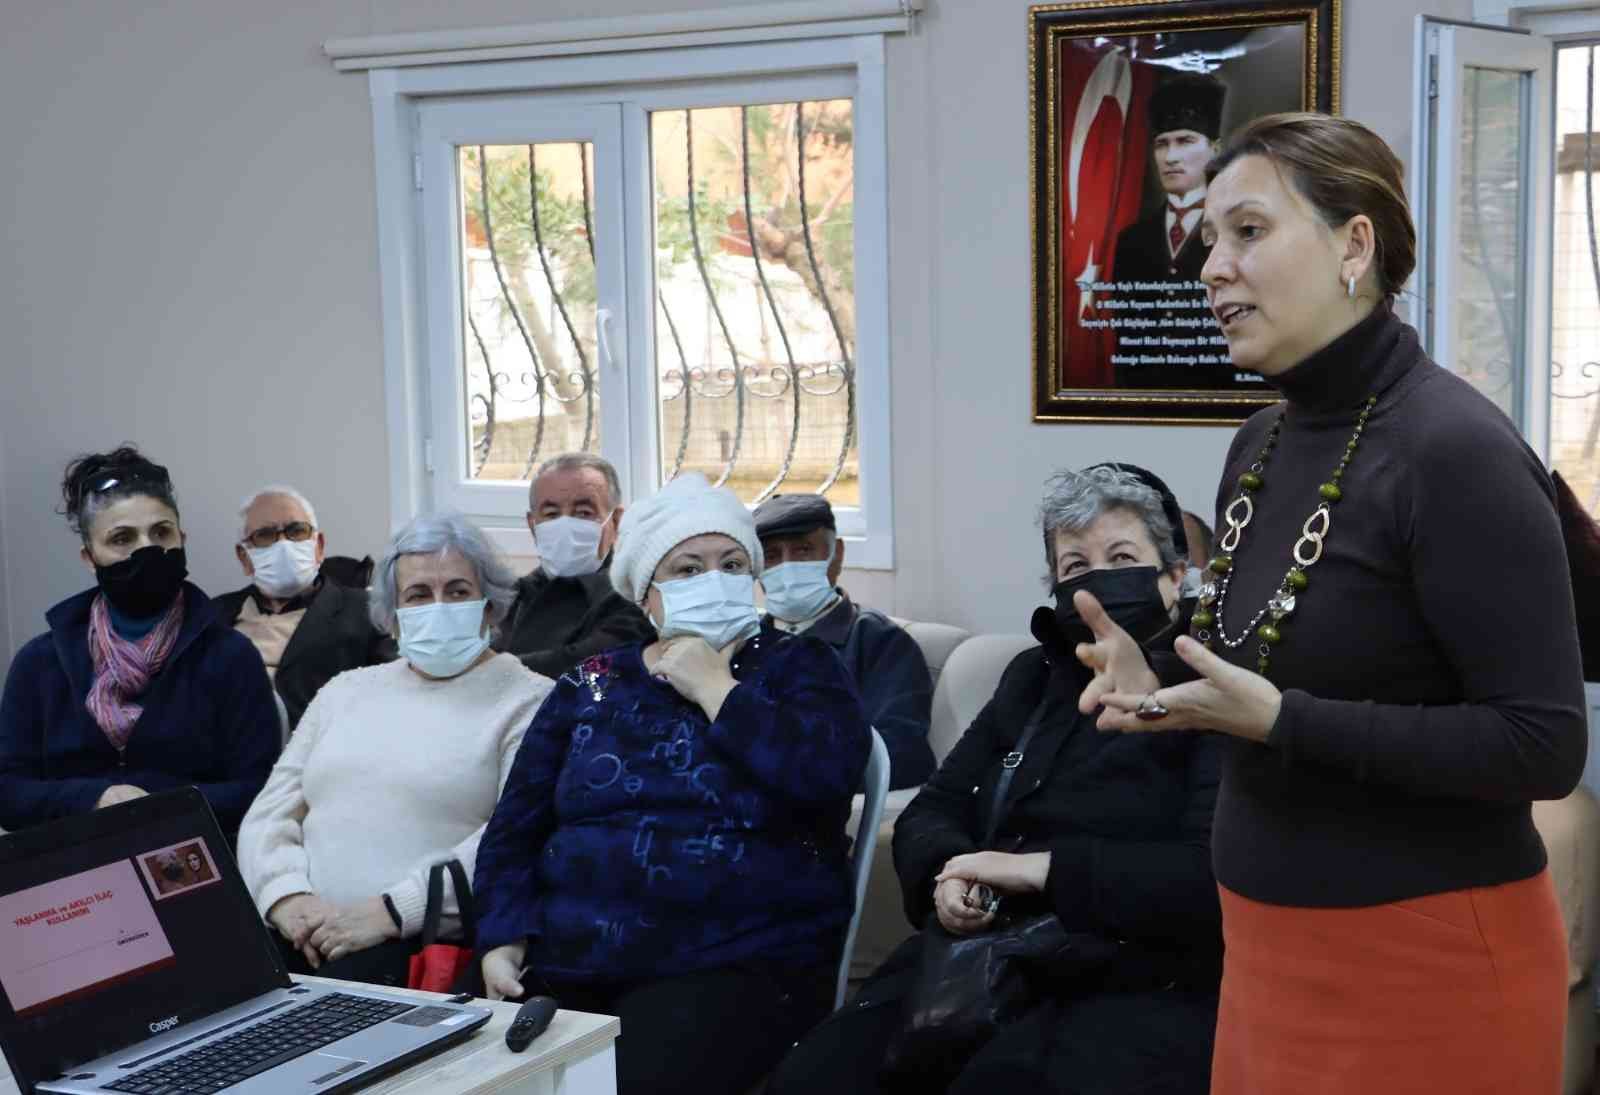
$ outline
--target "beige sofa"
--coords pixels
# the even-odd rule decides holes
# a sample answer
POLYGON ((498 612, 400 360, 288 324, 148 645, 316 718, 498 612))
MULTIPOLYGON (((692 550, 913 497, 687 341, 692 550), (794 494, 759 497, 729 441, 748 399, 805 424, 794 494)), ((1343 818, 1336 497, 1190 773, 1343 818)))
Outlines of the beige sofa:
MULTIPOLYGON (((1596 1052, 1596 992, 1591 975, 1600 952, 1600 807, 1587 789, 1581 787, 1565 800, 1534 804, 1534 820, 1545 842, 1568 934, 1569 952, 1569 998, 1564 1095, 1588 1093, 1594 1077, 1596 1052)), ((1006 664, 1017 654, 1035 644, 1031 636, 1016 634, 977 635, 944 625, 901 620, 923 649, 935 681, 930 744, 941 761, 991 696, 1006 664)), ((892 791, 885 807, 852 964, 852 979, 864 978, 913 930, 903 914, 890 846, 894 823, 916 790, 892 791)))

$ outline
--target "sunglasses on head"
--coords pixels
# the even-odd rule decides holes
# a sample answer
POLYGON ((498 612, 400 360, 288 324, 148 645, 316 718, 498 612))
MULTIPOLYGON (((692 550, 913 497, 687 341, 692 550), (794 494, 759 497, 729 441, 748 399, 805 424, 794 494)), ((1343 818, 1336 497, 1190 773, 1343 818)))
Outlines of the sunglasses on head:
POLYGON ((127 492, 141 487, 162 493, 170 493, 171 483, 167 468, 148 462, 135 465, 124 465, 105 468, 85 480, 79 490, 78 501, 80 508, 90 495, 103 495, 120 488, 127 492))

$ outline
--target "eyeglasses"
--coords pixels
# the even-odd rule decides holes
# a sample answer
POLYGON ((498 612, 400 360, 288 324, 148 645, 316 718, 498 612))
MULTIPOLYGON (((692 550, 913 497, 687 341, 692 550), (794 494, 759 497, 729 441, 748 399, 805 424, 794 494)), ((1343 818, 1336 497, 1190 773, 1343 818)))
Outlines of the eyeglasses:
POLYGON ((291 522, 280 526, 262 526, 249 533, 245 540, 250 546, 262 549, 271 547, 281 538, 294 542, 305 542, 316 532, 313 526, 304 522, 291 522))

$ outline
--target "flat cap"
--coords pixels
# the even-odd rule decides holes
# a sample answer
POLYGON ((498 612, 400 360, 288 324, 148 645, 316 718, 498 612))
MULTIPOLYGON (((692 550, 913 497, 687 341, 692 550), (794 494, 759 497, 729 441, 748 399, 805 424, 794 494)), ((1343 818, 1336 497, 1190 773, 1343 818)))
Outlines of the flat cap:
POLYGON ((823 528, 836 531, 837 526, 831 506, 823 496, 809 493, 775 494, 756 507, 754 513, 757 535, 762 538, 777 536, 798 536, 823 528))

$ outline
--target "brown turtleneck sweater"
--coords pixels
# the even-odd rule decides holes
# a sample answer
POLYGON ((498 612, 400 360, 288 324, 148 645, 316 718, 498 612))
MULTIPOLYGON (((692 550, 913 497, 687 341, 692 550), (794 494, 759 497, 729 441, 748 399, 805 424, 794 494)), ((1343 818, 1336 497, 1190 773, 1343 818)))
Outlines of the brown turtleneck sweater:
MULTIPOLYGON (((1266 745, 1234 740, 1222 781, 1213 839, 1215 874, 1224 887, 1261 902, 1312 907, 1358 906, 1531 877, 1545 865, 1545 850, 1530 818, 1530 800, 1565 797, 1581 776, 1588 740, 1570 581, 1548 473, 1505 416, 1470 386, 1426 358, 1412 329, 1381 307, 1352 330, 1272 382, 1288 400, 1283 426, 1240 544, 1222 622, 1232 638, 1267 601, 1290 563, 1292 548, 1351 435, 1358 409, 1372 393, 1379 397, 1343 482, 1321 558, 1272 652, 1268 676, 1283 692, 1282 710, 1266 745)), ((1219 535, 1239 477, 1254 461, 1282 405, 1254 414, 1233 439, 1218 496, 1219 535)), ((1253 637, 1224 657, 1254 671, 1260 641, 1253 637)))

